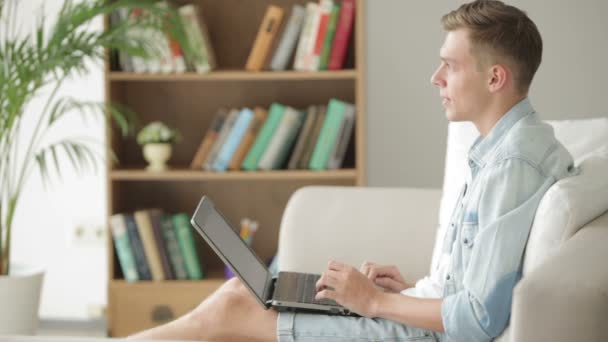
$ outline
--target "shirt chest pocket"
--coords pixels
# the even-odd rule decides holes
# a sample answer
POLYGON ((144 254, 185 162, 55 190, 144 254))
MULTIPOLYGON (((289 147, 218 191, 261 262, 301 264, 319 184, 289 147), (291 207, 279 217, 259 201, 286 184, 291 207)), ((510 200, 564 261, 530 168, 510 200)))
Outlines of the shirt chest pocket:
POLYGON ((461 244, 461 247, 463 259, 463 265, 467 266, 469 262, 472 250, 475 244, 475 239, 478 232, 478 221, 472 222, 463 222, 461 234, 459 243, 461 244))

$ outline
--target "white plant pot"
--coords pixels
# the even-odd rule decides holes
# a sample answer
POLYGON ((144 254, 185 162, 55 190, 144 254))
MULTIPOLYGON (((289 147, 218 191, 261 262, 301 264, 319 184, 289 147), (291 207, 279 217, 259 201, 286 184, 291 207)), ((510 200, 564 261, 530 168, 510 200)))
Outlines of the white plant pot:
POLYGON ((143 147, 143 154, 145 159, 149 164, 146 169, 150 171, 163 171, 167 169, 166 162, 170 159, 172 150, 171 144, 159 143, 152 143, 150 144, 145 144, 143 147))
POLYGON ((39 319, 38 313, 44 272, 38 269, 29 268, 22 265, 11 265, 9 276, 0 276, 0 335, 31 335, 35 334, 38 327, 39 319))

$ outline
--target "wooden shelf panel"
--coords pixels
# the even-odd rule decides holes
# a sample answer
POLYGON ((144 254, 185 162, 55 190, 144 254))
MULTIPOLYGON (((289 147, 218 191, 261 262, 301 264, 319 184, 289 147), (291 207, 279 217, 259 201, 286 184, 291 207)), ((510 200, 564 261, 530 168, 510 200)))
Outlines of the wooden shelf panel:
POLYGON ((212 72, 205 74, 200 74, 191 72, 167 74, 137 73, 121 72, 114 71, 108 73, 108 80, 112 81, 209 81, 266 81, 289 80, 300 80, 304 81, 321 80, 346 80, 350 79, 355 80, 357 77, 357 70, 351 70, 323 71, 309 72, 287 71, 276 72, 270 71, 252 72, 241 70, 221 70, 212 72))
POLYGON ((129 168, 125 169, 118 169, 109 171, 111 180, 126 181, 201 181, 224 180, 329 180, 356 180, 356 169, 345 169, 325 171, 296 170, 258 171, 243 171, 211 172, 201 171, 183 168, 177 169, 173 169, 162 172, 150 172, 140 168, 129 168))

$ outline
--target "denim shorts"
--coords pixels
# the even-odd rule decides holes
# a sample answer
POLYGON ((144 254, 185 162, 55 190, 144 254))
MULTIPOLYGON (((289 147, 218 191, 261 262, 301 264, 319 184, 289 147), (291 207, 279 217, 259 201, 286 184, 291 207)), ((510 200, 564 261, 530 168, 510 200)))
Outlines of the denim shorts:
POLYGON ((308 313, 279 312, 277 323, 277 336, 279 342, 314 341, 427 341, 439 341, 438 335, 427 330, 411 327, 389 320, 376 318, 354 317, 308 313))

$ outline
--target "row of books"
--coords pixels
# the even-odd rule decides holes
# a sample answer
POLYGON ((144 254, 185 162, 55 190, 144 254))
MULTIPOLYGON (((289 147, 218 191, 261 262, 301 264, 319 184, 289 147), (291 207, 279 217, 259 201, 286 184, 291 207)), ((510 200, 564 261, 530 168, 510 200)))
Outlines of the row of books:
POLYGON ((197 253, 192 229, 187 214, 181 213, 173 215, 165 214, 159 209, 137 210, 133 213, 121 213, 112 215, 109 221, 115 248, 120 266, 125 280, 131 282, 142 280, 198 280, 205 276, 197 253))
POLYGON ((308 2, 305 7, 295 3, 288 19, 284 21, 284 10, 279 6, 269 5, 255 40, 245 68, 251 71, 258 71, 265 69, 278 71, 287 69, 289 63, 293 58, 293 69, 301 71, 336 70, 343 68, 347 49, 353 26, 355 9, 355 0, 319 0, 319 2, 308 2))
MULTIPOLYGON (((338 70, 343 68, 354 22, 355 0, 319 0, 319 3, 309 2, 304 6, 297 4, 293 5, 289 18, 284 20, 284 8, 272 5, 268 6, 244 68, 251 71, 270 70, 280 71, 288 69, 289 63, 293 61, 293 69, 300 71, 338 70)), ((177 41, 166 32, 151 32, 144 28, 134 29, 133 36, 153 35, 162 52, 159 58, 146 60, 123 53, 117 54, 118 63, 123 71, 141 73, 147 72, 162 73, 193 71, 200 73, 205 73, 217 68, 216 56, 210 37, 209 30, 197 5, 190 4, 179 7, 178 10, 191 51, 184 50, 177 41)), ((145 13, 135 10, 130 14, 125 8, 114 13, 110 17, 112 25, 116 25, 122 21, 131 20, 145 13)), ((161 6, 170 6, 165 2, 161 2, 161 6)))
MULTIPOLYGON (((212 48, 207 27, 200 20, 199 10, 196 5, 188 4, 177 9, 186 37, 187 42, 191 46, 191 50, 183 49, 175 38, 166 32, 141 27, 130 30, 129 34, 135 37, 147 36, 152 37, 160 53, 160 57, 147 59, 129 55, 121 51, 115 57, 121 70, 127 72, 146 73, 164 73, 192 71, 204 73, 216 68, 215 54, 212 48)), ((135 20, 138 16, 145 15, 144 11, 136 9, 130 12, 123 8, 111 14, 110 19, 111 25, 117 25, 124 21, 135 20)), ((166 7, 170 6, 164 1, 160 1, 159 6, 166 7)))
POLYGON ((328 105, 313 105, 304 110, 300 110, 278 103, 273 103, 268 110, 262 107, 227 110, 223 108, 218 110, 210 126, 207 130, 191 163, 190 168, 221 172, 229 170, 240 170, 253 171, 258 170, 297 169, 323 170, 340 168, 348 151, 355 123, 355 105, 335 99, 330 99, 328 105))

